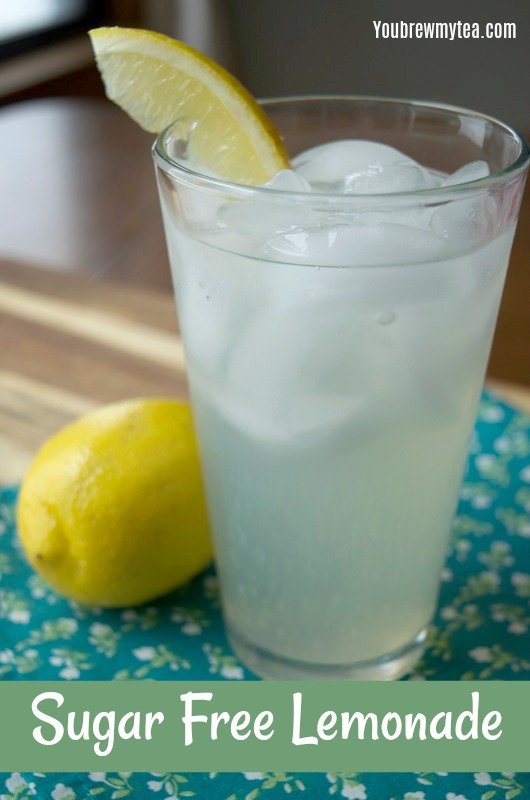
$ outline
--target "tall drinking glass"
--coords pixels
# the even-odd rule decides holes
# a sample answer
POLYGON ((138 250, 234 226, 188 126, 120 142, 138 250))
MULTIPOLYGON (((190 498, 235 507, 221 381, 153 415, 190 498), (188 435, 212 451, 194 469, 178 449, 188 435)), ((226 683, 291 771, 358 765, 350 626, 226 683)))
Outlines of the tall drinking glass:
POLYGON ((282 191, 231 184, 200 173, 186 162, 186 145, 194 124, 182 119, 157 138, 154 153, 216 553, 226 628, 236 653, 256 673, 273 678, 395 678, 409 669, 420 655, 435 604, 455 505, 495 324, 528 163, 528 147, 515 131, 498 121, 463 109, 425 103, 352 97, 271 100, 264 103, 292 155, 317 144, 342 139, 363 139, 392 145, 436 173, 447 175, 474 161, 488 162, 490 176, 461 183, 458 174, 443 188, 366 195, 282 191))

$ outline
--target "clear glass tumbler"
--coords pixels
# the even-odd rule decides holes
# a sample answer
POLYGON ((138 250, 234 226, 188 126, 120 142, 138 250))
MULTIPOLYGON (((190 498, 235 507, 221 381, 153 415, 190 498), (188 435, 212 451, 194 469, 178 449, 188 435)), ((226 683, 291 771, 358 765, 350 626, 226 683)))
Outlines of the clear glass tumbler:
POLYGON ((435 606, 455 506, 493 334, 528 164, 528 146, 514 130, 499 121, 459 108, 399 100, 352 97, 275 99, 264 104, 292 155, 318 144, 339 139, 363 139, 392 145, 436 173, 448 174, 477 159, 489 164, 490 177, 421 191, 371 195, 301 193, 235 185, 197 172, 186 163, 186 143, 193 125, 182 119, 158 137, 154 154, 208 500, 226 627, 235 652, 255 673, 272 678, 395 678, 407 671, 420 655, 435 606))

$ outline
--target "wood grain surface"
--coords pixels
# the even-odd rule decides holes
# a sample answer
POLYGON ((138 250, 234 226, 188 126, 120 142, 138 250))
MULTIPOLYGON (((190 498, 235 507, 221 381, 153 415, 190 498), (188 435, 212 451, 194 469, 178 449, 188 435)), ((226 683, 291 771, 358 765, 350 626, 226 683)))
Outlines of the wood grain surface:
POLYGON ((78 272, 97 277, 105 276, 116 281, 170 291, 168 263, 150 150, 154 136, 143 131, 108 101, 93 99, 51 98, 18 103, 0 108, 0 150, 4 155, 0 162, 1 194, 0 256, 68 272, 78 272))
POLYGON ((137 396, 187 396, 183 356, 172 296, 152 290, 131 288, 100 279, 96 282, 75 273, 61 275, 44 269, 0 261, 0 484, 18 481, 37 449, 46 438, 76 416, 100 404, 137 396))

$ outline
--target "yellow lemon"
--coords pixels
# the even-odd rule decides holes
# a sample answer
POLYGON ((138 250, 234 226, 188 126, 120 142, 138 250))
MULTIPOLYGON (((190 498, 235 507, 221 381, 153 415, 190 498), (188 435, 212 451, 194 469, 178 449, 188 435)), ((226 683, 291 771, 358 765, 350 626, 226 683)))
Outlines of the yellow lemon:
POLYGON ((18 506, 18 524, 21 539, 30 563, 59 592, 82 603, 113 607, 139 604, 163 594, 185 582, 205 567, 212 555, 200 468, 190 409, 187 404, 164 399, 139 399, 109 405, 86 415, 57 433, 42 447, 23 481, 18 506))
POLYGON ((179 119, 194 125, 188 148, 188 155, 196 164, 213 171, 220 177, 230 181, 252 185, 264 184, 280 170, 288 167, 289 160, 280 136, 258 103, 236 78, 203 54, 183 43, 161 34, 146 30, 115 27, 102 27, 89 32, 98 65, 108 96, 146 130, 158 133, 179 119))

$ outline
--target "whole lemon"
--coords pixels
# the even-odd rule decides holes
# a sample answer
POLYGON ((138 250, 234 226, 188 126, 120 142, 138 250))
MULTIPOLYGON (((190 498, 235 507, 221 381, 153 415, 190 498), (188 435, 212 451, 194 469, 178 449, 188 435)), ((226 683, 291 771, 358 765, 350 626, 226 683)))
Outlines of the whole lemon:
POLYGON ((137 399, 107 406, 90 413, 64 428, 44 444, 23 480, 18 507, 18 525, 21 539, 30 563, 60 593, 86 604, 114 607, 139 604, 161 595, 185 582, 206 566, 212 555, 201 474, 190 408, 187 404, 165 399, 137 399))

